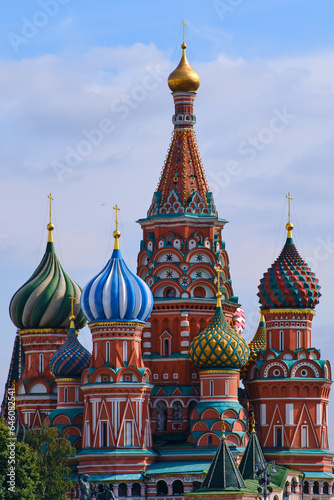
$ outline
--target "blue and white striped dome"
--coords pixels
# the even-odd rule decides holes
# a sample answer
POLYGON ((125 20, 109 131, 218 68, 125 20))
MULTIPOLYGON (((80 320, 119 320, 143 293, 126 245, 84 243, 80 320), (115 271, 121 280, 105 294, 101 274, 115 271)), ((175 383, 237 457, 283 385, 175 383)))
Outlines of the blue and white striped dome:
POLYGON ((111 258, 102 271, 87 284, 83 290, 81 296, 81 307, 84 314, 89 322, 110 321, 130 321, 145 322, 152 310, 153 304, 153 297, 150 289, 143 280, 130 271, 123 259, 119 249, 114 249, 111 258))

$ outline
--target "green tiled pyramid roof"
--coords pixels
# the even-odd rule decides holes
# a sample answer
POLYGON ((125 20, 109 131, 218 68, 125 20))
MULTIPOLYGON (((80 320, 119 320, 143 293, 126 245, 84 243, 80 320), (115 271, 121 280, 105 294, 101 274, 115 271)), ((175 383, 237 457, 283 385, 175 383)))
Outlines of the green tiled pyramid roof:
POLYGON ((239 465, 239 469, 242 475, 243 479, 255 479, 255 471, 256 467, 262 467, 265 462, 264 456, 256 433, 254 430, 250 435, 250 438, 247 445, 239 465))
POLYGON ((204 480, 202 487, 212 489, 224 489, 230 487, 238 489, 245 488, 245 484, 235 461, 226 442, 224 436, 222 438, 215 455, 208 472, 204 480))
POLYGON ((61 328, 68 329, 70 323, 69 318, 71 306, 70 299, 71 295, 75 297, 74 306, 74 313, 76 316, 75 325, 77 329, 81 328, 86 324, 86 320, 80 308, 80 300, 81 290, 79 286, 70 278, 61 265, 56 255, 52 239, 49 234, 49 239, 44 256, 36 270, 26 283, 15 293, 11 301, 9 310, 11 319, 18 329, 51 328, 61 328))

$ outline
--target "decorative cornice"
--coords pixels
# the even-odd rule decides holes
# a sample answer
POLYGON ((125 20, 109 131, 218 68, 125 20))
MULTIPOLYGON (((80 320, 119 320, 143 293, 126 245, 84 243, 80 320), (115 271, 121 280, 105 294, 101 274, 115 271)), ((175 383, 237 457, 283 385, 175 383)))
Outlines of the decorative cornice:
POLYGON ((313 310, 308 308, 301 308, 297 309, 289 308, 281 308, 279 309, 267 309, 261 310, 261 313, 265 315, 266 314, 273 314, 277 313, 280 314, 284 313, 289 314, 287 313, 300 314, 310 314, 314 316, 317 313, 313 310))
MULTIPOLYGON (((62 334, 67 335, 69 331, 69 329, 61 329, 45 328, 41 328, 39 329, 25 329, 19 330, 16 332, 20 335, 24 335, 39 334, 39 335, 44 334, 62 334)), ((77 335, 78 335, 79 331, 76 331, 77 335)))

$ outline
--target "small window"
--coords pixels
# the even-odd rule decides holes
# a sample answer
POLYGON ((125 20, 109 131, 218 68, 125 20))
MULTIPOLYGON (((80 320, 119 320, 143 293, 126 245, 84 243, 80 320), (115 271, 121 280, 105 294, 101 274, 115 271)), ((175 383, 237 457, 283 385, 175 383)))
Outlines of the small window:
POLYGON ((67 403, 68 401, 68 388, 65 388, 64 391, 64 402, 67 403))
POLYGON ((141 495, 141 487, 140 483, 133 483, 132 488, 132 496, 135 497, 140 497, 141 495))
POLYGON ((127 351, 127 341, 123 341, 123 361, 126 362, 128 361, 127 356, 128 356, 127 351))
POLYGON ((168 494, 168 487, 166 481, 162 480, 159 480, 157 483, 157 496, 167 496, 168 494))
POLYGON ((163 355, 165 356, 169 356, 169 339, 167 338, 166 337, 163 341, 163 355))
POLYGON ((108 340, 106 343, 106 362, 109 363, 110 361, 110 343, 108 340))
POLYGON ((212 437, 210 434, 208 437, 208 447, 211 448, 212 446, 212 437))
POLYGON ((283 447, 282 446, 282 430, 279 426, 277 429, 276 427, 276 441, 275 446, 279 448, 283 447))
POLYGON ((78 403, 79 403, 79 387, 76 387, 75 390, 75 402, 78 403))
POLYGON ((126 483, 120 483, 119 485, 118 492, 118 496, 121 497, 127 497, 127 487, 126 483))
POLYGON ((102 424, 102 437, 101 441, 102 447, 107 447, 107 424, 108 423, 104 422, 102 424))
POLYGON ((214 381, 212 380, 210 380, 210 396, 213 396, 214 394, 214 381))
POLYGON ((39 359, 39 366, 40 364, 39 369, 40 373, 43 373, 44 371, 44 355, 42 354, 40 354, 39 359))

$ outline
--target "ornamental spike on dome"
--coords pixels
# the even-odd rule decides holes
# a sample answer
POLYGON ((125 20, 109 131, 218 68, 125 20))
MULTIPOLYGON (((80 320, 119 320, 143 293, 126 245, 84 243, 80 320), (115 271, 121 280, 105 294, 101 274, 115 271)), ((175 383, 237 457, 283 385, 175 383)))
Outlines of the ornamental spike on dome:
POLYGON ((53 198, 51 194, 47 196, 50 200, 50 219, 47 226, 48 234, 48 240, 45 253, 39 265, 31 277, 20 288, 14 295, 11 300, 9 310, 12 322, 20 329, 38 329, 40 328, 69 329, 69 296, 75 296, 74 311, 76 315, 76 319, 75 324, 78 329, 82 328, 86 323, 86 319, 80 309, 80 301, 81 289, 68 275, 60 264, 55 252, 52 234, 54 227, 51 220, 52 204, 53 198))
POLYGON ((118 229, 118 222, 117 213, 119 209, 117 205, 113 208, 116 210, 116 228, 113 234, 115 239, 113 252, 110 259, 100 273, 87 283, 82 293, 81 300, 81 306, 84 313, 89 322, 102 322, 100 321, 121 322, 127 321, 134 322, 145 322, 151 313, 153 306, 153 297, 150 289, 147 284, 130 270, 123 259, 119 246, 119 239, 121 234, 118 229))
POLYGON ((293 242, 292 236, 293 224, 291 223, 290 204, 292 198, 290 193, 286 196, 289 202, 288 221, 286 225, 287 233, 287 240, 279 256, 273 264, 264 275, 260 282, 258 295, 262 310, 271 309, 291 308, 314 309, 318 303, 321 295, 318 280, 307 264, 299 254, 297 249, 293 242))
POLYGON ((64 344, 50 357, 50 371, 57 377, 80 377, 84 370, 89 367, 91 359, 91 355, 87 349, 83 347, 79 341, 78 341, 74 323, 75 317, 73 313, 73 304, 75 297, 70 297, 71 303, 70 328, 68 336, 64 344))
POLYGON ((185 26, 186 24, 183 19, 182 23, 183 25, 183 42, 181 46, 182 50, 182 56, 179 64, 175 70, 169 75, 168 80, 168 85, 172 92, 196 92, 200 85, 200 78, 196 71, 193 70, 187 60, 186 55, 185 32, 185 26))
MULTIPOLYGON (((247 343, 240 335, 235 332, 226 320, 221 304, 221 298, 222 294, 219 289, 220 284, 218 279, 217 304, 216 311, 208 326, 198 335, 194 339, 189 348, 189 356, 193 364, 201 370, 212 369, 241 369, 247 361, 249 354, 249 349, 247 343)), ((219 278, 219 264, 216 268, 219 278)))

